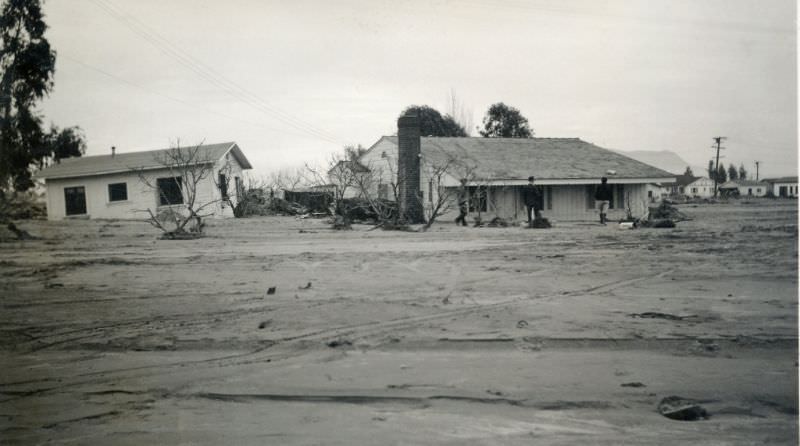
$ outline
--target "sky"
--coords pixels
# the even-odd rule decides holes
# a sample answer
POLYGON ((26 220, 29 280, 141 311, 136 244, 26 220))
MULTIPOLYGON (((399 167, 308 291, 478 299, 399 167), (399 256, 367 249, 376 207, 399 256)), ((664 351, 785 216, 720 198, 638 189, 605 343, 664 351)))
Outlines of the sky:
POLYGON ((237 142, 253 165, 256 178, 282 168, 322 163, 346 144, 372 145, 383 135, 395 134, 397 117, 406 106, 426 104, 448 113, 453 95, 459 105, 455 110, 470 119, 472 136, 490 104, 501 101, 522 111, 538 137, 575 137, 615 150, 671 150, 693 165, 705 166, 714 154, 712 137, 726 136, 721 162, 755 170, 754 161, 760 161, 761 177, 797 174, 798 152, 796 3, 791 0, 462 0, 344 0, 338 1, 180 0, 46 0, 47 37, 57 53, 54 91, 40 105, 46 119, 61 127, 80 125, 87 139, 87 155, 108 154, 115 145, 118 153, 200 143, 237 142))

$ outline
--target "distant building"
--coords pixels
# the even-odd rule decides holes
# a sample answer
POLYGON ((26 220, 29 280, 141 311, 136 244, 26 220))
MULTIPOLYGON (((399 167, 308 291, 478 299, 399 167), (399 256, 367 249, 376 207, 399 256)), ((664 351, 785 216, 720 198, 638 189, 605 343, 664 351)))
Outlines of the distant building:
POLYGON ((701 178, 699 177, 688 175, 675 175, 675 182, 671 184, 671 191, 670 195, 690 195, 687 191, 687 186, 701 178))
POLYGON ((761 197, 766 196, 770 188, 769 184, 764 182, 749 180, 734 180, 723 183, 719 187, 720 193, 725 196, 738 196, 761 197))
POLYGON ((798 176, 791 176, 787 177, 774 178, 762 180, 768 184, 773 195, 777 197, 798 197, 798 176))
MULTIPOLYGON (((134 152, 74 158, 67 158, 38 172, 37 178, 45 180, 48 220, 58 220, 68 217, 127 219, 145 218, 147 208, 157 212, 162 209, 185 207, 186 195, 182 188, 180 176, 164 165, 165 156, 176 148, 159 150, 134 152), (146 185, 139 175, 144 175, 155 188, 146 185)), ((253 168, 236 143, 225 143, 200 146, 192 153, 197 165, 208 165, 212 171, 198 184, 196 204, 209 203, 206 212, 216 217, 234 216, 230 203, 235 205, 243 192, 242 171, 253 168)), ((196 146, 180 148, 183 152, 194 150, 196 146)))
POLYGON ((708 198, 714 196, 714 181, 705 177, 700 177, 684 186, 684 195, 699 198, 708 198))

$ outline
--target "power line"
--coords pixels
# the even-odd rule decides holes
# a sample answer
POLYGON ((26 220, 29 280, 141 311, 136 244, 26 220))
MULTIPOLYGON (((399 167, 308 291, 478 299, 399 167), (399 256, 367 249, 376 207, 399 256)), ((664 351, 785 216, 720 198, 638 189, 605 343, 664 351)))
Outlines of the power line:
POLYGON ((268 104, 256 95, 227 78, 210 67, 187 53, 138 19, 127 14, 120 8, 114 5, 107 0, 92 0, 92 2, 107 14, 119 21, 140 37, 148 42, 163 53, 196 74, 197 76, 236 99, 263 113, 267 114, 300 131, 320 139, 337 144, 343 144, 338 138, 324 131, 301 119, 280 110, 268 104))
POLYGON ((281 133, 286 133, 298 136, 306 137, 310 135, 273 127, 267 127, 261 124, 239 118, 202 107, 198 105, 145 87, 141 85, 84 62, 60 51, 58 55, 60 58, 64 58, 87 69, 100 73, 107 77, 117 81, 152 94, 162 97, 185 106, 189 107, 229 119, 237 121, 263 129, 281 133))

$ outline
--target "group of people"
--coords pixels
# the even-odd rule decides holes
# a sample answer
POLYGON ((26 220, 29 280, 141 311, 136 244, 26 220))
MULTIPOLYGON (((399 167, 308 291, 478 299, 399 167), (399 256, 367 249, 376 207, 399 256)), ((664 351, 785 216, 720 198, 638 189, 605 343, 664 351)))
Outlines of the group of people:
MULTIPOLYGON (((543 207, 543 197, 540 187, 535 185, 535 176, 530 176, 526 185, 522 189, 522 198, 527 211, 527 218, 528 226, 532 226, 533 221, 541 218, 541 211, 543 207)), ((613 195, 612 189, 606 177, 601 177, 601 184, 597 186, 594 196, 600 217, 600 223, 604 225, 607 223, 607 214, 613 195)), ((469 198, 466 187, 467 181, 462 178, 458 196, 459 214, 455 221, 457 225, 467 226, 466 217, 468 213, 469 198)))

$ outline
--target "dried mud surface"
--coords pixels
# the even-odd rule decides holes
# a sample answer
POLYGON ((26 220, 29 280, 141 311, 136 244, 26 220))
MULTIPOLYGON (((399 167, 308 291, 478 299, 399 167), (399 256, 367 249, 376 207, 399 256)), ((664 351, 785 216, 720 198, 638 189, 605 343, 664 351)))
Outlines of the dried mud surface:
POLYGON ((323 221, 273 217, 209 222, 207 239, 162 242, 147 224, 127 221, 18 222, 19 227, 42 239, 0 244, 0 443, 5 444, 417 444, 421 445, 716 444, 798 444, 797 283, 797 202, 763 200, 722 205, 689 205, 679 208, 694 219, 671 229, 621 230, 612 225, 555 223, 554 229, 463 228, 443 222, 426 233, 370 231, 367 225, 345 232, 330 231, 323 221), (656 405, 667 395, 697 400, 711 415, 706 421, 675 421, 659 415, 656 405))

